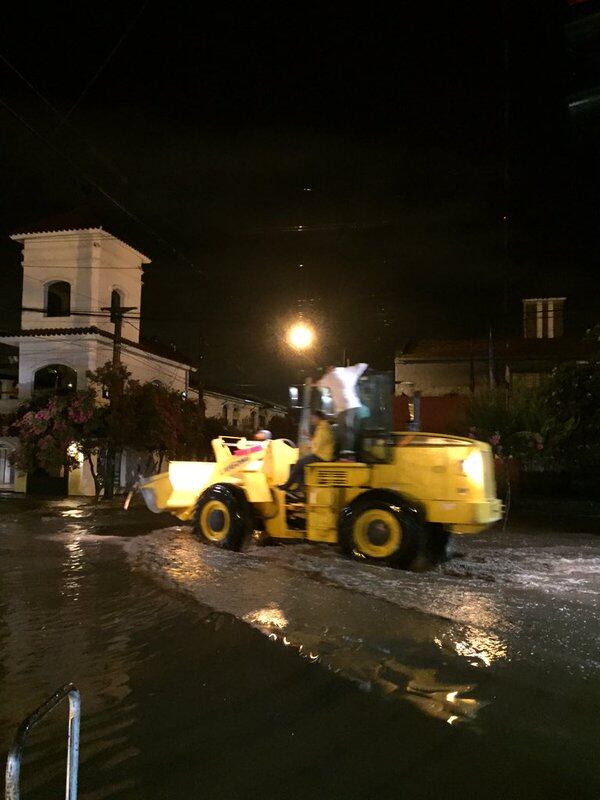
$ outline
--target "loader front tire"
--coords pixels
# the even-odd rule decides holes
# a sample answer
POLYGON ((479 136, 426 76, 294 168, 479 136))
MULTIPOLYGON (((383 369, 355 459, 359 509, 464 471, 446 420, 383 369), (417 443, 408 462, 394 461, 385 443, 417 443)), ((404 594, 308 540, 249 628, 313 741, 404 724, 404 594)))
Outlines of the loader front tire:
POLYGON ((242 544, 244 537, 252 530, 252 519, 251 510, 242 490, 229 484, 215 484, 207 489, 200 497, 197 502, 193 518, 193 533, 203 541, 223 549, 238 551, 242 544))
POLYGON ((355 558, 373 563, 385 564, 405 568, 409 567, 417 553, 422 536, 421 527, 413 516, 404 512, 398 503, 382 497, 358 498, 343 511, 340 523, 340 541, 343 551, 355 558))

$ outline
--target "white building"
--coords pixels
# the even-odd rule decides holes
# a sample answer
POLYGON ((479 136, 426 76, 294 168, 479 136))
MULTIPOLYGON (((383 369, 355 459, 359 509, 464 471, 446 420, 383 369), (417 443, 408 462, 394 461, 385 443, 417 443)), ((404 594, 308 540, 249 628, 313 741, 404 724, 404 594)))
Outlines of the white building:
MULTIPOLYGON (((87 384, 86 371, 94 371, 112 359, 114 325, 105 309, 113 303, 138 309, 130 315, 138 319, 123 320, 121 360, 133 377, 141 382, 159 382, 174 390, 197 396, 197 391, 190 388, 190 365, 159 354, 140 342, 141 281, 143 266, 150 263, 150 259, 100 227, 80 229, 44 231, 16 234, 10 238, 22 244, 23 283, 21 329, 13 335, 0 336, 0 342, 18 348, 18 392, 3 380, 0 410, 4 414, 39 390, 84 389, 87 384)), ((260 427, 261 421, 266 425, 273 415, 284 415, 285 408, 215 391, 205 391, 206 415, 224 419, 228 424, 246 427, 260 427)), ((93 494, 93 483, 86 467, 69 476, 69 494, 93 494)), ((12 443, 5 438, 0 443, 1 487, 7 488, 9 471, 7 455, 12 443)), ((123 458, 120 479, 122 486, 128 481, 130 469, 123 458)), ((23 479, 17 480, 15 488, 24 489, 23 479)))
POLYGON ((221 419, 228 425, 244 431, 253 431, 268 428, 274 417, 284 417, 288 411, 284 406, 274 403, 270 403, 253 398, 245 398, 230 393, 209 388, 204 388, 203 393, 203 398, 205 405, 205 416, 221 419))

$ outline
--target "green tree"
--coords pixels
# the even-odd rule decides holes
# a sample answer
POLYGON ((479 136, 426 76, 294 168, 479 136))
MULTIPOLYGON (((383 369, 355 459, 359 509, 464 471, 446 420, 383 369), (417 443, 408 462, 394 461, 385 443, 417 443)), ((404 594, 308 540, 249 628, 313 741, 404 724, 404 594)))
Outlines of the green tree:
POLYGON ((59 474, 60 470, 77 468, 81 453, 87 461, 94 481, 96 497, 100 495, 105 481, 103 466, 107 460, 107 453, 129 448, 147 453, 146 471, 160 470, 165 458, 192 459, 203 455, 204 405, 185 399, 177 392, 161 385, 143 384, 132 380, 126 368, 109 363, 88 375, 90 390, 63 396, 37 396, 18 408, 10 430, 18 436, 19 442, 14 461, 25 472, 41 466, 52 474, 59 474))
POLYGON ((549 446, 555 459, 565 465, 578 468, 600 465, 600 362, 592 361, 587 363, 571 363, 562 365, 554 370, 545 389, 545 410, 548 416, 550 433, 549 446))
POLYGON ((286 414, 285 416, 273 416, 269 424, 269 428, 272 434, 273 439, 285 439, 296 440, 298 432, 298 425, 290 414, 286 414))
POLYGON ((466 424, 468 433, 471 437, 490 443, 496 456, 503 458, 514 458, 520 460, 539 460, 544 450, 546 437, 549 432, 549 421, 545 404, 545 389, 541 387, 536 389, 513 391, 508 394, 504 391, 496 390, 479 395, 472 399, 466 414, 466 424))

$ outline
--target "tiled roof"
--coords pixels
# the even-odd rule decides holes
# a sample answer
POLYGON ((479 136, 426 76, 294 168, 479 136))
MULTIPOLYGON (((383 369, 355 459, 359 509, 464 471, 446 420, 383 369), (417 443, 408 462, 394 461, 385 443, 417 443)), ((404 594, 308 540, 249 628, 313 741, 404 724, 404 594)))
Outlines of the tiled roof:
MULTIPOLYGON (((562 338, 551 339, 517 338, 508 339, 494 338, 493 343, 493 352, 496 357, 514 360, 549 360, 586 359, 592 357, 592 347, 578 339, 562 338)), ((402 361, 454 361, 487 359, 489 355, 489 339, 467 339, 465 340, 421 340, 409 343, 401 350, 395 356, 402 361)))
MULTIPOLYGON (((23 329, 12 332, 5 332, 1 334, 1 338, 22 338, 56 336, 73 335, 98 335, 113 340, 115 336, 111 332, 101 329, 95 326, 89 326, 85 327, 67 327, 23 329)), ((176 354, 165 354, 165 348, 158 346, 149 345, 143 342, 139 343, 134 342, 122 337, 122 344, 171 361, 186 366, 191 366, 188 362, 184 361, 176 354)))
POLYGON ((267 399, 261 398, 255 395, 241 394, 233 390, 220 388, 210 385, 202 384, 202 390, 207 393, 220 395, 231 398, 235 400, 250 403, 258 404, 269 407, 284 409, 287 407, 283 404, 267 399))
POLYGON ((139 255, 145 263, 150 263, 150 259, 130 244, 104 228, 103 219, 106 215, 106 211, 102 213, 92 207, 77 209, 61 214, 46 217, 32 224, 23 226, 20 231, 11 235, 11 239, 18 241, 25 237, 32 236, 41 236, 51 234, 72 233, 83 232, 98 233, 105 236, 110 236, 128 247, 139 255))

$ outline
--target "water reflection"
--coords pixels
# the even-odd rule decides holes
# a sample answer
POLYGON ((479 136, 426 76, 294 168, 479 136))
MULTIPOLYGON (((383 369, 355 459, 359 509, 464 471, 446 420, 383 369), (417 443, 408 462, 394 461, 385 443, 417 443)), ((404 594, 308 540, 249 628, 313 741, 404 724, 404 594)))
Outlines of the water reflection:
POLYGON ((495 662, 502 660, 508 660, 508 646, 506 641, 497 634, 493 632, 471 627, 467 627, 461 631, 461 635, 457 637, 450 635, 434 638, 435 643, 441 650, 450 650, 462 657, 468 659, 470 665, 475 667, 482 666, 489 667, 495 662))
MULTIPOLYGON (((317 573, 314 556, 300 554, 300 569, 292 569, 290 562, 277 563, 283 555, 231 553, 201 546, 184 531, 164 531, 127 545, 133 563, 218 611, 231 614, 261 631, 274 643, 296 650, 300 658, 320 665, 353 681, 363 689, 408 702, 425 714, 452 725, 473 720, 486 701, 475 697, 477 688, 472 681, 472 666, 488 665, 507 656, 507 645, 499 636, 474 626, 459 625, 441 617, 427 615, 391 602, 404 582, 414 580, 414 576, 378 569, 377 594, 387 593, 385 598, 371 596, 372 572, 346 560, 324 557, 325 565, 317 573), (435 670, 425 665, 439 660, 439 648, 447 654, 446 665, 435 670)), ((472 593, 468 596, 469 613, 487 623, 500 617, 494 604, 472 593)))
MULTIPOLYGON (((65 530, 63 522, 58 517, 44 526, 44 535, 32 536, 30 530, 12 535, 3 530, 0 539, 2 574, 0 581, 0 685, 0 750, 4 750, 22 717, 61 685, 73 680, 81 690, 83 698, 82 751, 82 774, 90 762, 99 757, 107 764, 123 764, 124 770, 138 751, 129 742, 130 730, 135 726, 138 716, 136 707, 125 699, 131 694, 130 669, 136 659, 132 658, 131 639, 137 621, 129 606, 125 574, 115 575, 110 558, 97 561, 98 542, 90 541, 79 526, 65 530), (117 706, 120 710, 116 718, 105 712, 117 706)), ((36 791, 59 777, 64 749, 64 718, 58 710, 36 732, 27 751, 26 789, 36 791)), ((104 786, 104 795, 110 794, 110 789, 104 786)))
MULTIPOLYGON (((341 674, 358 684, 365 691, 376 691, 390 698, 408 701, 426 715, 452 725, 472 721, 487 703, 469 695, 475 691, 476 684, 450 683, 442 680, 436 670, 421 668, 405 663, 378 648, 368 646, 362 638, 357 638, 335 631, 329 626, 320 633, 314 630, 310 631, 304 626, 293 626, 280 606, 272 605, 244 614, 243 619, 266 634, 270 640, 295 649, 299 656, 313 663, 319 662, 328 669, 341 674)), ((441 644, 441 640, 436 639, 436 644, 441 644)))
POLYGON ((84 553, 81 542, 82 533, 78 532, 74 534, 67 534, 68 538, 64 543, 67 556, 63 564, 64 587, 62 594, 66 595, 74 602, 79 601, 80 586, 84 561, 84 553))
POLYGON ((258 626, 267 631, 273 628, 282 630, 289 624, 282 610, 276 606, 259 609, 244 616, 244 620, 249 623, 258 626))

